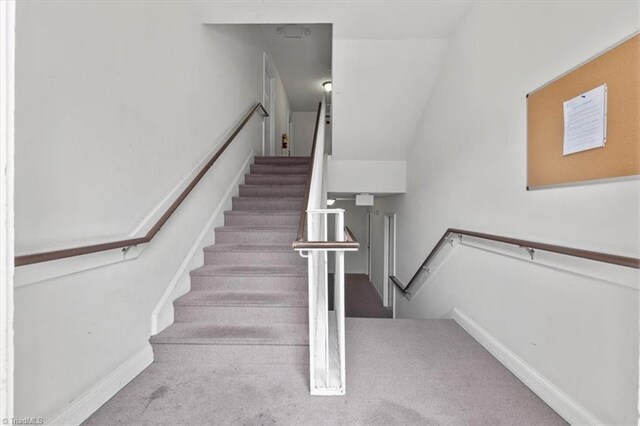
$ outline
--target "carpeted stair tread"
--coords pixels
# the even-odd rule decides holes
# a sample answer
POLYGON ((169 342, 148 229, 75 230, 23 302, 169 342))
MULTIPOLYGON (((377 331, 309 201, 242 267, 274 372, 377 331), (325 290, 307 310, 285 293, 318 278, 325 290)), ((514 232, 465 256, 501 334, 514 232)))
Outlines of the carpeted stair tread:
POLYGON ((227 291, 223 292, 215 291, 191 291, 174 301, 174 306, 186 306, 211 307, 215 306, 254 307, 299 307, 308 306, 308 299, 306 293, 302 291, 292 292, 235 292, 227 291))
POLYGON ((308 164, 310 163, 310 157, 306 156, 276 157, 278 156, 257 156, 253 158, 255 164, 308 164))
POLYGON ((150 342, 155 345, 169 345, 173 344, 182 345, 271 345, 296 346, 308 346, 308 325, 303 323, 289 323, 258 325, 219 324, 196 323, 174 323, 162 332, 150 338, 150 342))
POLYGON ((292 231, 297 232, 297 228, 290 226, 263 226, 241 225, 226 225, 224 226, 215 228, 216 231, 245 231, 256 231, 260 232, 264 231, 283 232, 290 232, 292 231))
POLYGON ((293 216, 300 217, 300 210, 248 210, 244 211, 240 210, 230 210, 223 213, 226 215, 232 216, 239 215, 256 215, 261 216, 268 215, 293 216))
POLYGON ((269 174, 276 174, 278 175, 283 174, 290 175, 297 174, 301 174, 306 175, 309 171, 308 165, 304 164, 254 164, 250 166, 250 173, 269 174))
POLYGON ((267 190, 272 188, 276 188, 297 189, 305 189, 306 185, 300 184, 280 184, 268 185, 248 184, 241 184, 240 187, 243 188, 249 188, 254 189, 267 190))
POLYGON ((297 254, 292 248, 290 244, 233 244, 220 243, 204 247, 204 252, 277 252, 284 252, 297 254))
POLYGON ((191 271, 191 276, 254 276, 258 277, 271 276, 293 276, 306 277, 308 271, 306 265, 296 266, 297 265, 285 266, 280 265, 276 266, 261 266, 231 265, 218 266, 220 265, 205 265, 191 271))
POLYGON ((308 174, 297 174, 293 175, 277 174, 271 174, 251 173, 249 174, 245 174, 245 184, 260 185, 296 184, 300 184, 305 185, 307 181, 308 174))
MULTIPOLYGON (((274 197, 254 196, 246 196, 238 197, 240 196, 236 197, 233 197, 233 199, 241 199, 246 201, 250 200, 261 201, 272 201, 277 200, 286 201, 291 200, 300 201, 304 200, 304 197, 302 196, 285 197, 283 196, 274 197)), ((290 211, 292 210, 287 210, 290 211)))
POLYGON ((274 184, 270 185, 244 184, 239 186, 239 195, 242 197, 304 197, 305 185, 303 184, 274 184))
POLYGON ((237 211, 263 210, 284 211, 298 210, 299 211, 303 209, 304 198, 302 196, 294 197, 268 196, 266 197, 240 196, 232 198, 232 210, 237 211))

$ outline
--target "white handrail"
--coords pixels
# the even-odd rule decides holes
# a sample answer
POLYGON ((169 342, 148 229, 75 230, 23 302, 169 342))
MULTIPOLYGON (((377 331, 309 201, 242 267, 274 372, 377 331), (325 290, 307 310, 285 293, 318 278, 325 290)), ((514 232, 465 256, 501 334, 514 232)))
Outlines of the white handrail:
MULTIPOLYGON (((358 248, 347 249, 343 248, 298 248, 299 253, 308 259, 309 337, 310 363, 310 394, 315 395, 345 395, 345 321, 344 298, 344 253, 358 248), (333 309, 329 311, 329 265, 333 261, 334 269, 334 298, 333 309)), ((327 209, 325 188, 323 182, 325 135, 325 101, 323 100, 320 107, 319 120, 315 143, 316 148, 311 159, 313 163, 307 208, 307 241, 320 242, 329 240, 329 215, 335 216, 335 226, 334 237, 336 241, 344 241, 344 209, 327 209)))

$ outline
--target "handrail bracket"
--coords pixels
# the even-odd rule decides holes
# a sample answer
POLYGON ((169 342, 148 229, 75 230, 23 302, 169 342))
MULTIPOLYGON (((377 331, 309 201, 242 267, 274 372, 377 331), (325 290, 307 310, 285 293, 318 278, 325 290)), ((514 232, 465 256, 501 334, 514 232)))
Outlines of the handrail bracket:
POLYGON ((522 248, 526 250, 530 256, 532 261, 534 260, 534 258, 535 250, 532 248, 524 246, 519 246, 522 248))

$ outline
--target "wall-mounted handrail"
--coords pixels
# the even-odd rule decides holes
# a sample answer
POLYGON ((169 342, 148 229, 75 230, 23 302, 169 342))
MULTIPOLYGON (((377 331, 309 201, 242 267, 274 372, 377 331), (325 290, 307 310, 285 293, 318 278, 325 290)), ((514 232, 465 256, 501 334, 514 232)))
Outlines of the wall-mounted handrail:
POLYGON ((534 250, 539 250, 611 264, 631 268, 640 269, 640 259, 574 248, 519 239, 452 228, 448 228, 435 246, 430 252, 406 286, 395 276, 389 276, 389 278, 403 293, 407 294, 412 285, 416 282, 440 249, 446 244, 452 234, 471 237, 518 246, 527 249, 531 255, 534 250))
POLYGON ((177 209, 184 200, 213 165, 244 127, 256 112, 261 111, 264 117, 269 117, 268 113, 261 103, 257 103, 246 115, 242 121, 228 138, 222 146, 205 165, 186 187, 147 233, 142 237, 133 238, 104 243, 58 250, 42 252, 24 255, 16 256, 14 261, 16 266, 21 266, 77 256, 133 246, 150 242, 177 209))
POLYGON ((307 241, 305 237, 305 233, 307 217, 306 210, 308 206, 311 187, 311 181, 314 168, 314 159, 316 154, 317 144, 317 137, 320 124, 323 117, 321 116, 322 102, 319 102, 314 131, 311 153, 311 160, 308 167, 308 172, 304 195, 303 205, 304 207, 301 212, 298 227, 296 239, 292 244, 293 249, 359 249, 359 242, 353 233, 345 226, 345 241, 307 241))

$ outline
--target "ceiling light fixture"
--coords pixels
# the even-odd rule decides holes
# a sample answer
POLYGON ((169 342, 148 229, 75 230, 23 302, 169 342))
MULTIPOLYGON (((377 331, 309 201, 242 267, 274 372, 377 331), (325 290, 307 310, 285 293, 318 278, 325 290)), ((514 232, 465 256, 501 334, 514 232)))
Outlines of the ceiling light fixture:
POLYGON ((332 92, 332 82, 330 81, 326 81, 322 83, 322 85, 326 92, 332 92))
POLYGON ((337 201, 334 199, 327 199, 327 205, 330 206, 335 205, 333 204, 337 201))

